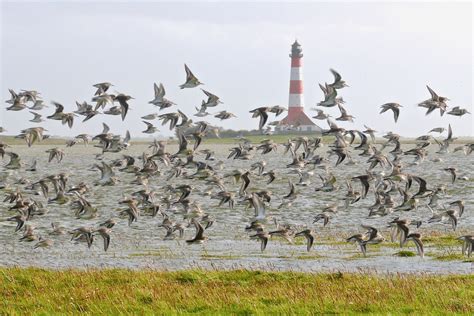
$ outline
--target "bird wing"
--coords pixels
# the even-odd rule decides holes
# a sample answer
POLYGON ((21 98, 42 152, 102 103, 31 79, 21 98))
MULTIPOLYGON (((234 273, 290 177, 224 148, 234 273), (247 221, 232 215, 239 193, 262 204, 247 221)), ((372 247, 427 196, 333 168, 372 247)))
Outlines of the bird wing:
POLYGON ((467 250, 469 245, 469 241, 468 240, 464 240, 462 247, 462 254, 464 255, 466 251, 467 250))
POLYGON ((260 117, 259 126, 259 130, 261 130, 266 123, 268 119, 268 115, 266 111, 260 111, 260 117))
POLYGON ((425 192, 427 191, 427 183, 423 178, 416 176, 412 176, 412 179, 416 181, 419 185, 419 191, 414 195, 421 195, 425 192))
POLYGON ((61 104, 57 102, 53 101, 52 100, 52 104, 56 107, 55 113, 62 113, 64 109, 64 106, 61 104))
POLYGON ((34 115, 33 121, 34 120, 38 118, 41 118, 41 114, 31 111, 29 112, 34 115))
POLYGON ((306 234, 305 235, 307 242, 307 251, 309 252, 314 242, 314 236, 310 233, 306 234))
POLYGON ((330 69, 330 71, 333 75, 335 79, 334 83, 340 82, 342 78, 340 74, 336 71, 334 69, 330 69))
POLYGON ((182 120, 180 125, 182 125, 188 121, 189 120, 188 116, 183 113, 182 111, 178 110, 179 116, 180 116, 182 120))
POLYGON ((290 197, 294 195, 296 190, 295 187, 295 185, 289 180, 288 182, 290 187, 290 191, 288 195, 286 196, 290 197))
POLYGON ((347 114, 347 112, 345 108, 340 104, 338 104, 338 107, 342 116, 346 116, 347 114))
POLYGON ((416 245, 418 254, 422 257, 424 256, 424 249, 422 241, 417 237, 412 237, 412 239, 415 244, 416 245))
POLYGON ((187 149, 188 142, 185 136, 183 135, 185 134, 180 133, 179 136, 179 149, 180 153, 182 151, 188 150, 187 149))
POLYGON ((162 83, 161 82, 159 86, 158 87, 155 83, 154 85, 155 93, 155 97, 158 98, 162 99, 165 95, 165 89, 162 83))
POLYGON ((122 121, 124 120, 128 112, 129 106, 129 104, 124 99, 120 98, 118 99, 121 109, 121 113, 122 121))
POLYGON ((252 202, 255 212, 255 216, 261 218, 265 217, 265 207, 262 200, 259 198, 257 194, 252 194, 252 202))
POLYGON ((431 97, 433 101, 437 101, 439 97, 434 91, 435 90, 432 90, 428 85, 426 86, 431 95, 431 97))
POLYGON ((245 195, 245 191, 249 185, 250 183, 250 179, 247 172, 243 174, 242 173, 241 179, 242 177, 243 182, 239 191, 239 193, 241 196, 245 195))
POLYGON ((452 129, 450 123, 448 126, 448 135, 446 140, 451 140, 452 138, 452 129))
POLYGON ((266 248, 268 241, 268 237, 264 236, 260 236, 261 242, 261 251, 263 252, 266 248))
POLYGON ((394 119, 396 123, 398 120, 398 119, 400 112, 399 108, 392 108, 392 110, 394 114, 394 119))
POLYGON ((347 155, 346 154, 344 151, 336 150, 334 151, 338 157, 338 159, 335 166, 337 166, 344 161, 347 155))
POLYGON ((359 243, 360 247, 360 248, 364 256, 366 256, 366 252, 367 250, 366 246, 366 242, 361 242, 359 243))
POLYGON ((185 63, 184 67, 185 65, 186 77, 186 81, 188 81, 196 79, 196 78, 187 65, 185 63))
POLYGON ((335 122, 334 122, 329 119, 327 119, 327 122, 330 128, 330 129, 334 130, 335 129, 339 129, 335 122))
POLYGON ((196 234, 195 239, 202 240, 204 235, 204 229, 202 225, 196 220, 194 222, 196 229, 196 234))
POLYGON ((364 188, 364 191, 362 196, 364 199, 367 195, 370 185, 368 179, 368 177, 364 176, 363 177, 359 177, 359 179, 364 188))
POLYGON ((104 178, 109 179, 115 175, 113 169, 112 170, 111 166, 104 162, 102 162, 103 169, 103 173, 102 178, 104 178))
POLYGON ((453 231, 455 231, 457 226, 458 220, 456 216, 454 215, 456 214, 448 214, 449 218, 450 221, 452 225, 453 231))
POLYGON ((400 240, 400 247, 402 247, 405 243, 407 239, 407 237, 409 233, 409 229, 406 225, 402 224, 398 224, 397 226, 397 230, 401 233, 400 240))
POLYGON ((102 123, 103 127, 103 130, 101 134, 106 134, 110 131, 110 127, 105 123, 102 123))
POLYGON ((154 89, 155 99, 160 97, 161 96, 161 92, 159 87, 155 82, 154 84, 154 89))
POLYGON ((201 133, 193 133, 192 135, 195 140, 194 146, 193 149, 195 152, 199 146, 200 145, 202 141, 202 137, 201 133))
POLYGON ((153 124, 146 121, 141 121, 147 125, 147 128, 149 128, 153 127, 153 124))
POLYGON ((219 97, 211 93, 210 92, 203 89, 201 89, 206 95, 209 99, 214 100, 220 99, 219 98, 219 97))
POLYGON ((326 96, 326 95, 328 92, 329 91, 325 88, 326 87, 321 84, 319 84, 320 89, 322 90, 325 96, 326 96))
POLYGON ((131 138, 130 133, 127 129, 125 137, 123 141, 124 144, 128 144, 131 138))
POLYGON ((369 235, 369 239, 368 239, 369 241, 373 239, 377 236, 378 232, 379 231, 375 228, 371 226, 361 225, 363 228, 368 230, 369 235))

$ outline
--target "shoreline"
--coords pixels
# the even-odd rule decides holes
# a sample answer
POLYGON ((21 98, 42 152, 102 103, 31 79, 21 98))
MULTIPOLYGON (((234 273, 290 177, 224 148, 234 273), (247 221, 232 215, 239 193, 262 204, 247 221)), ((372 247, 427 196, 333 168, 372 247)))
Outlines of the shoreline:
MULTIPOLYGON (((315 137, 321 137, 324 144, 331 144, 335 138, 331 136, 322 136, 319 134, 277 134, 273 135, 250 135, 242 137, 249 140, 253 143, 259 143, 265 139, 269 139, 281 144, 286 142, 288 139, 292 139, 300 137, 314 138, 315 137)), ((202 145, 225 145, 238 144, 240 139, 234 137, 224 137, 220 138, 203 138, 202 145)), ((154 139, 166 141, 169 145, 178 144, 176 138, 170 139, 167 137, 159 137, 147 139, 143 138, 135 138, 132 136, 130 143, 132 145, 148 145, 153 142, 154 139)), ((68 137, 61 137, 52 137, 36 143, 31 146, 35 146, 40 145, 45 146, 62 145, 66 146, 66 142, 69 140, 74 139, 74 136, 68 137)), ((15 136, 9 135, 0 135, 0 142, 14 146, 27 146, 25 141, 22 139, 15 138, 15 136)), ((469 136, 464 137, 458 137, 453 141, 451 145, 472 143, 474 142, 474 138, 469 136)), ((420 142, 413 138, 408 138, 400 137, 400 144, 415 144, 420 142)), ((386 138, 376 138, 376 144, 380 145, 386 142, 386 138)), ((91 141, 88 146, 92 146, 99 143, 96 141, 91 141)), ((356 138, 353 144, 358 144, 361 142, 356 138)), ((437 140, 442 141, 444 137, 436 137, 437 140)), ((82 142, 75 145, 76 146, 83 146, 82 142)), ((437 145, 434 142, 433 145, 437 145)))
POLYGON ((0 268, 43 269, 54 271, 75 271, 126 269, 132 271, 178 272, 190 270, 196 270, 231 272, 235 270, 244 270, 271 272, 332 273, 336 272, 351 273, 363 273, 380 275, 403 274, 416 276, 427 275, 465 275, 474 274, 474 257, 469 258, 461 253, 462 242, 456 239, 462 231, 455 235, 441 236, 433 231, 430 235, 424 232, 425 257, 420 259, 413 244, 400 249, 398 242, 388 242, 371 246, 366 257, 362 255, 356 245, 350 244, 341 239, 335 239, 328 236, 317 239, 314 250, 307 253, 304 248, 304 240, 298 239, 291 245, 277 240, 273 241, 267 252, 261 253, 255 241, 242 239, 235 243, 224 242, 225 248, 221 244, 198 247, 175 247, 157 240, 152 246, 122 249, 113 244, 107 253, 103 253, 100 243, 85 252, 77 248, 78 253, 72 253, 70 257, 63 257, 60 249, 48 249, 32 251, 27 262, 23 255, 15 255, 15 247, 7 245, 3 254, 5 258, 0 261, 0 268), (54 262, 49 259, 58 258, 54 262), (36 264, 31 264, 31 260, 36 264))

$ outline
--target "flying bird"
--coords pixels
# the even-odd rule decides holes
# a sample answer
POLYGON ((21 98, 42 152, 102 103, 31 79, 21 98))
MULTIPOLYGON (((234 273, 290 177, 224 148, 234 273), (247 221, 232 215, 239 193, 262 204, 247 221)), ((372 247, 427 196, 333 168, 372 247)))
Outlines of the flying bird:
POLYGON ((401 105, 397 103, 388 103, 381 105, 382 111, 381 109, 380 114, 385 112, 389 110, 393 111, 394 118, 395 122, 397 122, 399 117, 401 105))
POLYGON ((203 84, 204 83, 201 83, 195 75, 194 75, 186 64, 184 64, 186 75, 186 80, 184 84, 180 85, 181 90, 182 89, 187 88, 193 88, 203 84))

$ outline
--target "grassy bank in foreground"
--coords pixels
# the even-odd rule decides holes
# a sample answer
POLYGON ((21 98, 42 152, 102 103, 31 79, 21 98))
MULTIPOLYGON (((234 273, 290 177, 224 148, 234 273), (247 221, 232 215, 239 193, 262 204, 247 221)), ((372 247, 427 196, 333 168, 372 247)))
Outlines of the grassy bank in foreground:
POLYGON ((321 313, 394 313, 441 314, 451 313, 470 314, 474 311, 474 276, 439 276, 387 275, 383 276, 356 274, 312 274, 288 272, 229 271, 191 271, 169 272, 116 270, 103 270, 81 271, 74 270, 58 271, 35 269, 0 268, 0 314, 19 314, 86 313, 90 314, 147 313, 169 314, 184 313, 221 314, 225 313, 244 314, 270 314, 283 313, 298 314, 321 313))

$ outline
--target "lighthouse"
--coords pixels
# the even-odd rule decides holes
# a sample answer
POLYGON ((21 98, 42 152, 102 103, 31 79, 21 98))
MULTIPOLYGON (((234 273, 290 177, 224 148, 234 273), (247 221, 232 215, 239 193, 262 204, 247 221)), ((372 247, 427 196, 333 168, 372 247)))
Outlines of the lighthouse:
POLYGON ((301 46, 296 39, 291 48, 291 52, 289 56, 291 59, 290 82, 289 88, 288 115, 280 122, 277 130, 280 131, 289 130, 305 132, 318 131, 322 130, 305 114, 304 109, 303 79, 302 70, 302 59, 303 55, 301 46))

